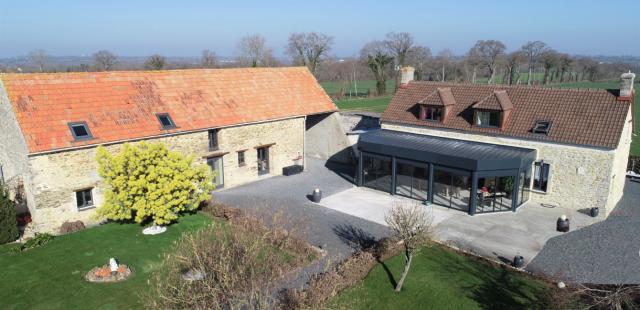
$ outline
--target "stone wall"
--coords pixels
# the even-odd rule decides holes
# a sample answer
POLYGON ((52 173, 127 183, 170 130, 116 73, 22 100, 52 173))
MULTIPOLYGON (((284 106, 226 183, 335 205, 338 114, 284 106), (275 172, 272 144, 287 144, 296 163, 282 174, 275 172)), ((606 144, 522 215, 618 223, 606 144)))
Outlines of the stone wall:
POLYGON ((325 160, 330 160, 343 163, 353 163, 354 159, 353 150, 344 130, 341 125, 342 117, 338 112, 308 116, 306 122, 306 136, 305 151, 308 156, 325 160))
MULTIPOLYGON (((204 131, 151 139, 147 142, 162 142, 167 144, 170 149, 192 156, 197 164, 206 164, 206 157, 222 156, 224 169, 224 187, 230 187, 253 181, 258 180, 256 146, 274 144, 269 147, 270 175, 280 175, 284 166, 292 165, 303 152, 304 126, 304 118, 294 118, 292 119, 223 128, 218 131, 219 149, 211 153, 208 148, 208 132, 204 131), (237 151, 245 150, 245 166, 239 166, 237 151)), ((29 167, 32 178, 30 185, 34 194, 35 213, 32 212, 35 229, 39 231, 55 231, 66 220, 81 220, 88 224, 96 223, 98 219, 93 218, 95 209, 79 211, 76 206, 75 190, 93 188, 93 196, 96 207, 101 205, 103 185, 97 172, 96 147, 70 151, 30 156, 29 167)), ((123 144, 113 144, 105 147, 112 152, 118 152, 123 144)))
POLYGON ((615 150, 611 150, 544 142, 533 141, 468 133, 463 132, 400 124, 382 123, 382 129, 394 130, 464 140, 528 148, 537 149, 537 159, 550 164, 550 173, 547 193, 531 191, 530 200, 545 204, 557 205, 577 210, 592 207, 601 207, 601 217, 605 218, 615 206, 617 199, 613 197, 621 195, 622 187, 619 183, 619 172, 614 172, 616 164, 616 158, 628 157, 628 140, 623 136, 624 145, 615 150), (615 179, 611 176, 616 173, 615 179), (616 179, 617 183, 611 180, 616 179))
POLYGON ((630 109, 628 113, 620 140, 614 158, 612 173, 610 177, 611 180, 608 201, 608 206, 614 207, 621 199, 623 195, 623 191, 626 178, 626 174, 629 157, 633 131, 633 119, 632 115, 633 109, 630 109))
MULTIPOLYGON (((25 180, 29 176, 26 174, 27 168, 27 157, 28 149, 25 141, 20 129, 5 89, 0 79, 0 164, 2 171, 2 176, 4 180, 0 180, 5 182, 11 190, 15 198, 15 190, 21 188, 25 180)), ((19 198, 20 202, 17 207, 17 213, 27 212, 27 209, 26 196, 24 200, 19 198)), ((18 194, 25 197, 26 193, 22 192, 18 194)))

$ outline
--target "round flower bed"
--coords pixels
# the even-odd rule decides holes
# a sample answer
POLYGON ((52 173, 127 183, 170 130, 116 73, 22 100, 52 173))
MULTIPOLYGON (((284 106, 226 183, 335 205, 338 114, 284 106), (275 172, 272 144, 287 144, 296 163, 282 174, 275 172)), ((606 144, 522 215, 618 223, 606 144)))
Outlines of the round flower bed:
POLYGON ((112 273, 109 264, 93 268, 86 274, 85 279, 90 282, 116 282, 123 281, 129 278, 132 274, 131 269, 127 266, 123 264, 119 264, 117 272, 112 273))

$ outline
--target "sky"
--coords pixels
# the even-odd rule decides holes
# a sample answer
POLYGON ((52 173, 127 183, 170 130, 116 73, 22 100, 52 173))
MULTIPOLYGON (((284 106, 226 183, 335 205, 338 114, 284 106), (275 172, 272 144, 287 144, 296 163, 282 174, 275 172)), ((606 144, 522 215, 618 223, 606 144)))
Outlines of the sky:
POLYGON ((528 40, 540 40, 557 50, 571 54, 592 55, 627 55, 640 56, 640 0, 597 1, 585 0, 527 0, 387 1, 339 1, 327 0, 315 2, 307 0, 289 1, 253 1, 249 0, 221 1, 109 0, 105 1, 47 0, 0 0, 0 57, 24 56, 31 50, 40 48, 55 56, 72 56, 89 55, 104 48, 122 56, 145 56, 156 53, 168 56, 198 56, 203 49, 210 49, 222 56, 234 56, 237 52, 237 42, 242 36, 258 33, 263 35, 277 56, 282 56, 290 32, 320 32, 333 36, 335 42, 331 54, 341 57, 356 56, 363 45, 372 40, 383 39, 387 32, 410 32, 417 43, 428 47, 435 53, 448 47, 455 55, 462 55, 478 40, 496 39, 505 43, 509 51, 515 50, 528 40))

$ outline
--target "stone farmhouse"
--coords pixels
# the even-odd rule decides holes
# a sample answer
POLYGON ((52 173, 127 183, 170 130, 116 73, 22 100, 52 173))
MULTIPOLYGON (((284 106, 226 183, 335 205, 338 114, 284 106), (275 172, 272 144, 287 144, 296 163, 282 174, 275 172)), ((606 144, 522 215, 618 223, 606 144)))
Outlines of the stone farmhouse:
POLYGON ((96 147, 102 144, 115 153, 124 143, 144 140, 164 142, 172 149, 194 157, 197 163, 205 163, 218 173, 215 182, 218 188, 231 187, 272 175, 283 174, 283 168, 295 165, 303 166, 305 155, 310 154, 326 159, 348 147, 347 142, 329 138, 330 133, 341 130, 334 114, 337 108, 307 68, 251 68, 231 69, 33 74, 0 74, 0 180, 16 190, 22 209, 31 213, 35 230, 53 231, 66 220, 79 220, 95 224, 94 209, 101 204, 103 185, 97 172, 96 147))
POLYGON ((402 85, 381 117, 381 130, 360 134, 359 143, 358 185, 364 186, 473 214, 516 210, 528 201, 565 207, 577 210, 598 207, 601 218, 605 218, 622 198, 627 163, 633 129, 634 73, 626 73, 621 76, 621 88, 614 90, 566 89, 516 86, 453 84, 419 81, 413 81, 413 68, 402 68, 402 85))

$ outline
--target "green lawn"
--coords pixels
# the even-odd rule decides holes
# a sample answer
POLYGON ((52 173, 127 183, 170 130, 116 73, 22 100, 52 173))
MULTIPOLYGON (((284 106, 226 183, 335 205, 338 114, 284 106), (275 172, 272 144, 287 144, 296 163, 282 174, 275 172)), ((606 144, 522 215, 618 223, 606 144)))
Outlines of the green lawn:
POLYGON ((374 268, 362 283, 348 289, 329 302, 328 307, 334 309, 523 309, 538 308, 548 287, 544 283, 508 269, 494 266, 486 262, 465 256, 439 245, 426 249, 414 257, 411 270, 400 293, 395 293, 393 287, 394 279, 398 279, 404 264, 403 257, 397 256, 374 268))
POLYGON ((73 309, 77 308, 90 309, 122 309, 141 308, 138 298, 138 294, 147 290, 147 280, 151 273, 162 261, 161 255, 183 232, 197 230, 210 224, 212 220, 203 214, 182 216, 177 224, 171 225, 166 233, 154 236, 142 236, 142 226, 134 224, 120 224, 112 223, 59 237, 42 247, 11 255, 8 251, 11 245, 0 246, 0 265, 3 269, 0 273, 0 309, 73 309), (133 277, 124 282, 101 284, 85 282, 84 274, 93 267, 106 264, 111 256, 135 270, 133 277))
POLYGON ((386 108, 391 100, 391 96, 384 96, 382 97, 377 97, 357 99, 347 100, 349 99, 344 99, 336 102, 336 104, 341 111, 358 111, 379 112, 383 112, 386 108))
MULTIPOLYGON (((355 96, 356 86, 359 94, 366 93, 368 89, 372 93, 374 93, 376 89, 376 80, 364 80, 362 81, 358 81, 357 85, 353 82, 345 84, 344 86, 342 82, 334 81, 321 82, 320 84, 329 95, 333 95, 339 92, 343 87, 344 95, 348 97, 350 90, 355 96)), ((386 89, 388 93, 393 93, 395 88, 395 81, 392 79, 386 81, 386 89)))

